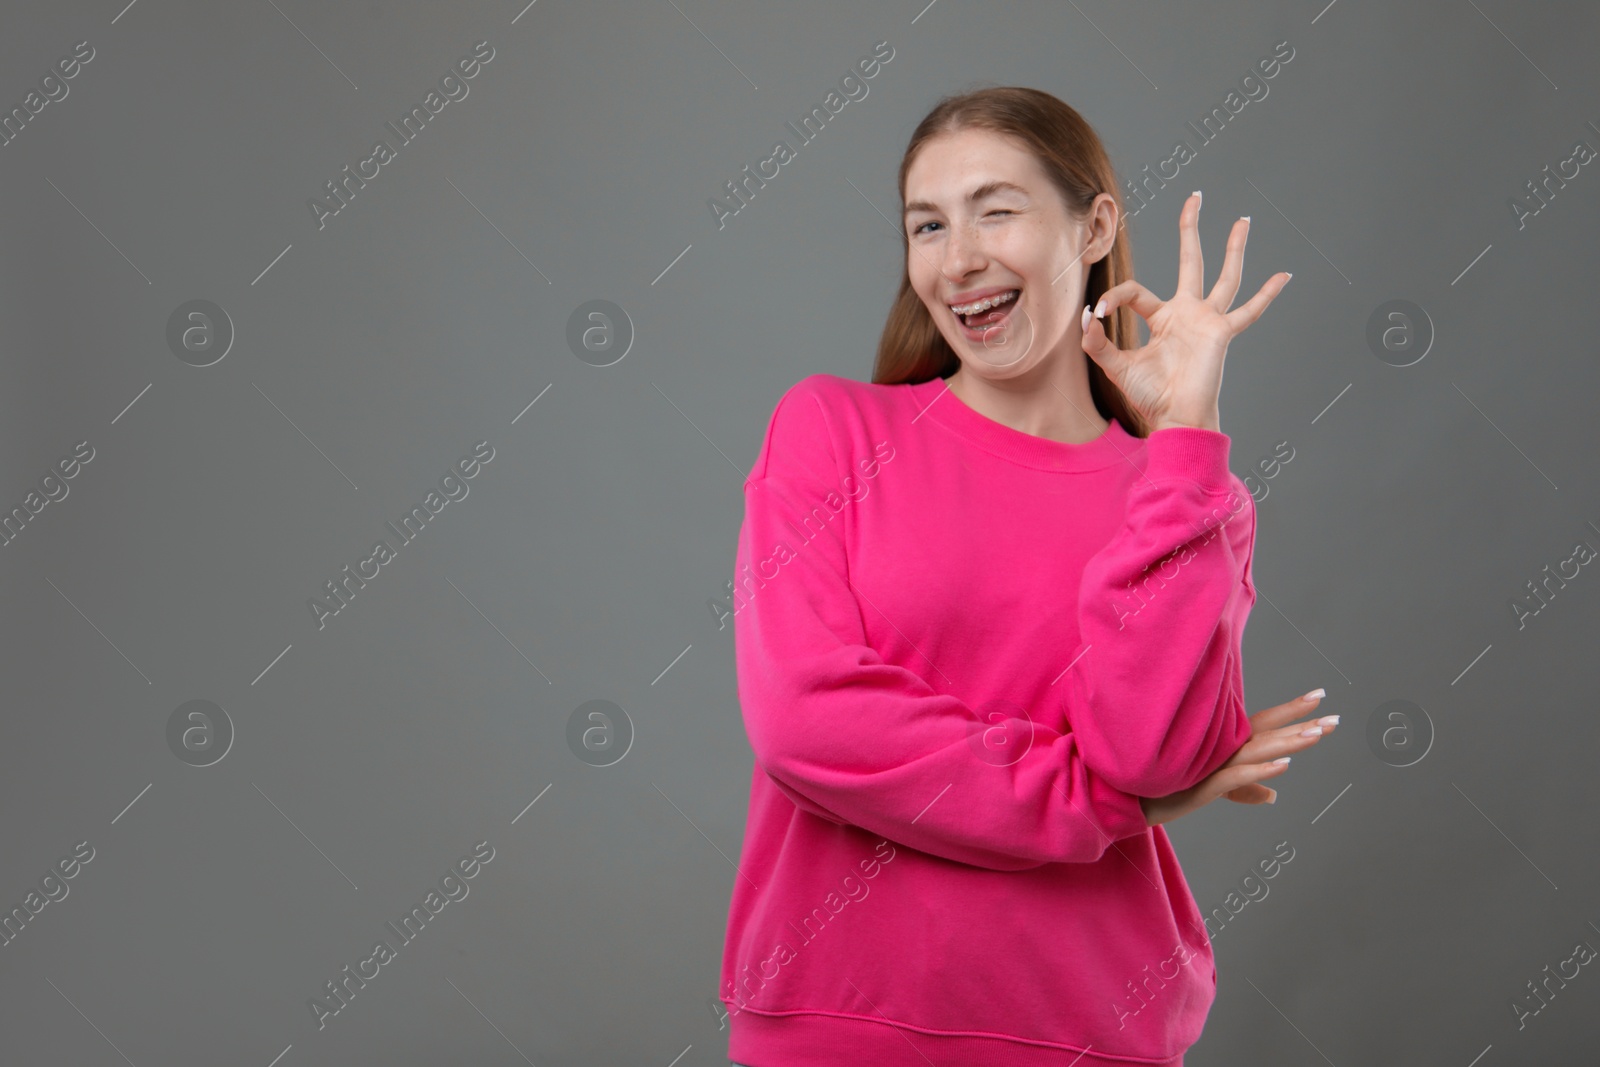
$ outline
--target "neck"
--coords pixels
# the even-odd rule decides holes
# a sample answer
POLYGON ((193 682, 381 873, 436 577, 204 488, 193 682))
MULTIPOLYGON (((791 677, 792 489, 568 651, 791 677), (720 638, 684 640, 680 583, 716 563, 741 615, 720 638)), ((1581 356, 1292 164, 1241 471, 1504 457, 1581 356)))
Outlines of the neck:
POLYGON ((988 378, 976 373, 968 373, 965 364, 946 381, 949 388, 966 405, 986 417, 1027 434, 1075 445, 1095 440, 1106 431, 1110 423, 1095 408, 1088 386, 1087 354, 1080 353, 1048 359, 1023 374, 1005 378, 988 378))

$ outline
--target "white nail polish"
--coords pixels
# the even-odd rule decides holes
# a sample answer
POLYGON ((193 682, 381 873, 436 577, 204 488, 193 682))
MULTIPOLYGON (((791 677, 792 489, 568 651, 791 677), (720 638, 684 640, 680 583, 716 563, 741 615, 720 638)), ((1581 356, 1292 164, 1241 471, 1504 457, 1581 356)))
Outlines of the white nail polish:
POLYGON ((1326 693, 1324 688, 1319 688, 1304 695, 1300 699, 1307 702, 1325 697, 1326 693))
POLYGON ((1288 763, 1291 761, 1291 757, 1285 756, 1270 762, 1277 764, 1278 763, 1288 763))
POLYGON ((1340 720, 1340 715, 1331 715, 1320 718, 1317 721, 1319 725, 1328 726, 1337 726, 1340 720))
POLYGON ((1193 195, 1199 199, 1203 204, 1203 195, 1200 190, 1196 190, 1193 195))
POLYGON ((1323 731, 1320 726, 1313 726, 1301 731, 1299 736, 1304 737, 1318 737, 1322 735, 1323 731))
POLYGON ((1246 221, 1247 223, 1251 221, 1251 216, 1246 215, 1240 217, 1242 221, 1246 221))

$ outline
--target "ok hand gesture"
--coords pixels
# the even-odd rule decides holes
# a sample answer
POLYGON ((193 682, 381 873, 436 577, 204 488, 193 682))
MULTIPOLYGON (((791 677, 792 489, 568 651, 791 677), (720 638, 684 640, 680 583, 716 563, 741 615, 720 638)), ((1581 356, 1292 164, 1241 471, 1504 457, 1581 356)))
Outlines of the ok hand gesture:
POLYGON ((1092 312, 1086 305, 1081 317, 1084 350, 1107 374, 1155 431, 1177 425, 1220 430, 1218 405, 1225 353, 1231 340, 1256 320, 1292 277, 1283 272, 1273 275, 1249 301, 1230 313, 1228 309, 1239 288, 1249 220, 1241 217, 1232 228, 1220 277, 1208 297, 1200 296, 1204 273, 1198 229, 1201 195, 1198 191, 1187 200, 1180 216, 1180 263, 1177 289, 1172 298, 1164 302, 1132 278, 1110 288, 1092 312), (1111 344, 1099 320, 1124 303, 1149 324, 1149 343, 1125 351, 1111 344))

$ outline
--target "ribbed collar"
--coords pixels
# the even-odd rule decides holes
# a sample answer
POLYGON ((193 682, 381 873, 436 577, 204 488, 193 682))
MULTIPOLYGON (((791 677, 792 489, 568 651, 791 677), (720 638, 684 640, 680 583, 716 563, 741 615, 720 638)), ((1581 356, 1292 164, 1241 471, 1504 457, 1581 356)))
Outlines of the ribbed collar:
POLYGON ((922 412, 921 419, 934 422, 987 452, 1025 466, 1048 471, 1088 471, 1131 460, 1145 441, 1132 435, 1113 416, 1106 431, 1093 440, 1077 444, 1057 441, 1033 435, 1002 424, 974 410, 948 389, 947 380, 937 377, 925 382, 908 385, 915 407, 922 412))

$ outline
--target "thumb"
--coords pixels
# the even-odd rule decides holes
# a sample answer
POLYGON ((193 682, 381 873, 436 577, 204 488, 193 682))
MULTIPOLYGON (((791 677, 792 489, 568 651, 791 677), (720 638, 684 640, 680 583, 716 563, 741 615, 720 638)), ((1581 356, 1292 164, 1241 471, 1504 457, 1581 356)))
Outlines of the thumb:
POLYGON ((1114 381, 1118 379, 1112 371, 1120 365, 1123 353, 1111 343, 1105 331, 1101 320, 1093 318, 1090 307, 1086 304, 1080 319, 1082 337, 1082 346, 1085 353, 1110 374, 1114 381))
POLYGON ((1248 783, 1223 793, 1224 797, 1235 802, 1248 804, 1275 803, 1277 791, 1259 783, 1248 783))

